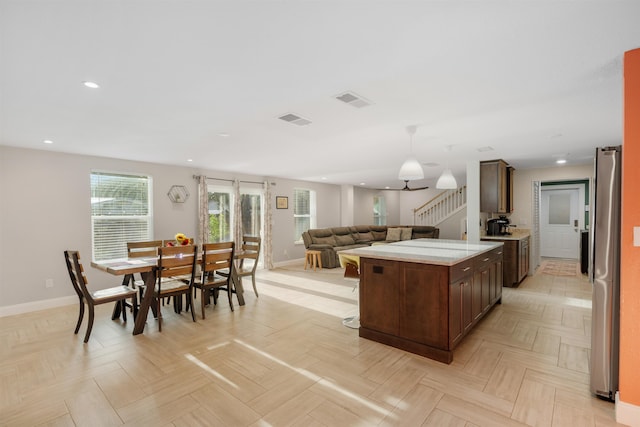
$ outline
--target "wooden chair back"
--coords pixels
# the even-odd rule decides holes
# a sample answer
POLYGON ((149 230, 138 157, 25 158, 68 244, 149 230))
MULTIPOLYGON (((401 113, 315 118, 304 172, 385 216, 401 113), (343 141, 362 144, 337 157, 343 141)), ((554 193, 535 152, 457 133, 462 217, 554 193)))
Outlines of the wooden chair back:
POLYGON ((251 272, 254 274, 258 263, 258 259, 260 254, 261 244, 261 239, 260 237, 244 235, 243 237, 242 250, 236 258, 240 260, 240 268, 244 268, 244 260, 249 259, 253 260, 253 264, 251 267, 251 272))
POLYGON ((220 270, 230 270, 232 267, 235 249, 235 242, 221 242, 219 243, 207 243, 202 246, 201 269, 202 279, 202 283, 207 282, 206 277, 220 270))
POLYGON ((159 257, 158 264, 158 269, 157 273, 158 279, 182 276, 192 275, 192 282, 196 267, 197 253, 197 246, 193 245, 184 245, 186 246, 164 247, 158 247, 158 253, 159 257))
POLYGON ((163 242, 160 240, 155 240, 153 241, 127 242, 127 254, 129 258, 151 258, 157 256, 157 248, 161 247, 163 242))
POLYGON ((87 290, 87 281, 82 264, 80 262, 80 256, 78 251, 65 250, 64 252, 65 256, 65 260, 70 278, 75 291, 79 298, 92 304, 93 300, 91 293, 87 290))

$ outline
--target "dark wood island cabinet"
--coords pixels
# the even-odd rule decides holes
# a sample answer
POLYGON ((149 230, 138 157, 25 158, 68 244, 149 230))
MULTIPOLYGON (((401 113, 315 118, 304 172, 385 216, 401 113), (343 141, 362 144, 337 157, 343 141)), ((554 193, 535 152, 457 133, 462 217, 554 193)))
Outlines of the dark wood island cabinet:
POLYGON ((530 264, 530 253, 529 248, 530 237, 528 233, 522 234, 515 234, 508 236, 485 236, 480 240, 487 241, 498 241, 504 243, 504 257, 503 264, 504 286, 511 287, 518 285, 528 274, 530 264))
POLYGON ((462 241, 431 239, 418 239, 411 241, 351 250, 346 252, 360 257, 360 323, 359 336, 370 339, 446 363, 452 363, 454 348, 471 329, 494 305, 502 300, 502 243, 481 242, 474 244, 462 241))

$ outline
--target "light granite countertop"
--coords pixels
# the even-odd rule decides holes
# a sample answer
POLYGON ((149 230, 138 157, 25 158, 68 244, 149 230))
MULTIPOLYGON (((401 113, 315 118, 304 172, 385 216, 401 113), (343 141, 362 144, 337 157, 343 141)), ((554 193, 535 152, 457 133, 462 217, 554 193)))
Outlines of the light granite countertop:
POLYGON ((490 251, 503 245, 501 242, 479 242, 473 243, 463 240, 431 239, 426 238, 401 241, 387 244, 340 251, 338 254, 352 255, 361 257, 397 261, 412 262, 437 265, 451 266, 483 253, 490 251))
POLYGON ((521 240, 525 238, 530 237, 530 230, 526 229, 512 229, 511 235, 501 235, 493 236, 485 235, 481 236, 481 240, 496 240, 500 241, 505 240, 521 240))

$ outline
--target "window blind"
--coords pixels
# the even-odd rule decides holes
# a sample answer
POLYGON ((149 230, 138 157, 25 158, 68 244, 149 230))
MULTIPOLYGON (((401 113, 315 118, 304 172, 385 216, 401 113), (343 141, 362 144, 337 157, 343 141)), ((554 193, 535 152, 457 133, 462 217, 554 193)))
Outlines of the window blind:
POLYGON ((123 258, 127 256, 126 243, 132 241, 152 240, 151 188, 151 178, 147 176, 120 174, 97 172, 91 172, 91 201, 93 261, 101 261, 110 259, 123 258))
POLYGON ((302 233, 315 226, 316 209, 315 192, 307 189, 294 189, 293 197, 294 229, 294 240, 299 242, 302 238, 302 233))

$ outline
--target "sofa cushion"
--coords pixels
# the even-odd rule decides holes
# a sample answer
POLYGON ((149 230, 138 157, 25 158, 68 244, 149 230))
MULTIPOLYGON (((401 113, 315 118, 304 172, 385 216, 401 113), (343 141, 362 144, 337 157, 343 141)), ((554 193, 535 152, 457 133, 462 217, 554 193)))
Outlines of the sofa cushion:
POLYGON ((401 240, 401 229, 399 228, 388 228, 387 231, 386 236, 386 240, 389 241, 397 241, 401 240))
POLYGON ((414 226, 413 228, 412 239, 425 238, 439 238, 439 229, 435 227, 431 226, 414 226))
POLYGON ((362 242, 369 242, 374 240, 374 236, 373 236, 372 232, 361 232, 357 234, 357 241, 362 242))
POLYGON ((411 240, 412 236, 412 228, 401 228, 401 233, 400 240, 411 240))
POLYGON ((337 235, 335 236, 336 246, 346 246, 350 245, 355 244, 355 241, 351 234, 347 234, 349 235, 337 235))
POLYGON ((315 244, 325 244, 333 246, 336 246, 336 240, 334 235, 328 235, 330 236, 322 237, 318 237, 312 236, 312 243, 315 244))
POLYGON ((371 240, 378 241, 382 241, 386 240, 387 232, 386 230, 382 231, 378 231, 372 230, 371 233, 373 237, 373 239, 371 240))

